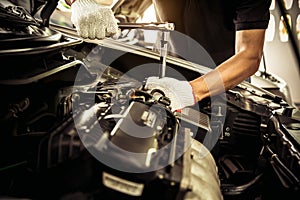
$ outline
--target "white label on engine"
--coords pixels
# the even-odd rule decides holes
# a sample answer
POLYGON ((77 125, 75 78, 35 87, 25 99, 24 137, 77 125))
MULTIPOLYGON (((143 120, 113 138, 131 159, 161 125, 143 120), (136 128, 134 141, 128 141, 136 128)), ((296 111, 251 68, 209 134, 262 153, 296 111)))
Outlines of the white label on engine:
POLYGON ((112 175, 105 172, 103 172, 103 184, 107 187, 120 192, 133 196, 141 196, 143 191, 144 185, 144 184, 132 182, 118 177, 112 175))

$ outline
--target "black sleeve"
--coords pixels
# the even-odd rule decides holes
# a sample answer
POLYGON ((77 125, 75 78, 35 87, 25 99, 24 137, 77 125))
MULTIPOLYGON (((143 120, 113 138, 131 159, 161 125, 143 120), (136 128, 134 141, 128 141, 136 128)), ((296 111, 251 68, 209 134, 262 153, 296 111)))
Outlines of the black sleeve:
POLYGON ((236 0, 236 14, 234 19, 235 27, 236 30, 257 29, 266 29, 268 26, 270 15, 270 13, 269 8, 271 4, 271 0, 236 0))

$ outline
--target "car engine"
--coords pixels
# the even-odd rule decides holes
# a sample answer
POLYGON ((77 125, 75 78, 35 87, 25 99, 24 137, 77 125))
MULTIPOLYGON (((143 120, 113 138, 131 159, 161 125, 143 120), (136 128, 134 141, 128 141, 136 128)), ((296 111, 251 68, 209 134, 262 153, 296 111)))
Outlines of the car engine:
MULTIPOLYGON (((75 32, 65 27, 48 26, 53 1, 49 1, 42 11, 42 21, 38 20, 29 12, 21 6, 0 6, 1 26, 0 38, 1 42, 0 51, 2 70, 0 77, 0 85, 2 94, 0 110, 0 122, 2 129, 0 137, 0 199, 145 199, 209 199, 242 200, 299 199, 300 189, 300 114, 298 109, 285 102, 282 97, 245 82, 219 96, 206 99, 182 111, 172 111, 169 100, 160 89, 149 91, 143 86, 147 77, 159 73, 159 57, 157 53, 111 39, 100 41, 83 40, 75 36, 75 32), (135 67, 149 64, 153 63, 144 74, 132 71, 135 67)), ((187 80, 203 75, 192 64, 179 58, 170 58, 167 63, 173 69, 180 71, 187 80)), ((38 8, 46 2, 41 1, 33 7, 38 8)))

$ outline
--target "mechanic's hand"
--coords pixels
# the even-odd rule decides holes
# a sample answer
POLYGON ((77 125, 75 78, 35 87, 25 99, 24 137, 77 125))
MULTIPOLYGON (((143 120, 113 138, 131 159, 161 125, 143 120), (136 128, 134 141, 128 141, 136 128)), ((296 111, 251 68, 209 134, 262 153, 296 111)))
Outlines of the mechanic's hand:
POLYGON ((193 91, 191 86, 188 81, 181 81, 173 78, 167 77, 160 78, 156 77, 149 77, 146 82, 145 87, 145 89, 151 90, 156 89, 158 89, 164 92, 165 96, 169 98, 171 102, 171 107, 172 111, 178 110, 188 106, 194 105, 196 103, 193 91))
POLYGON ((78 33, 81 37, 85 38, 96 39, 94 38, 102 39, 108 36, 112 36, 117 32, 118 28, 117 21, 110 7, 102 5, 98 3, 94 0, 76 0, 71 6, 72 13, 71 18, 72 23, 74 24, 76 28, 78 33))

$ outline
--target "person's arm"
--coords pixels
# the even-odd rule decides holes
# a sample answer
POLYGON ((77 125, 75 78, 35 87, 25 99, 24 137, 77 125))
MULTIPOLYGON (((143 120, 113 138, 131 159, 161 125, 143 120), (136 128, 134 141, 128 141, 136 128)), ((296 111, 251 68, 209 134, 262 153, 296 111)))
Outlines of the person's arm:
POLYGON ((162 89, 171 100, 171 107, 175 110, 183 108, 192 105, 201 100, 207 97, 217 95, 231 89, 252 75, 258 70, 263 50, 265 29, 251 29, 249 30, 241 30, 236 32, 236 54, 221 64, 215 69, 206 74, 199 77, 191 81, 180 81, 173 78, 165 77, 160 79, 157 77, 149 77, 146 84, 146 88, 150 89, 155 88, 162 89))
POLYGON ((212 96, 233 88, 244 80, 252 75, 258 70, 263 50, 265 31, 265 29, 254 29, 252 30, 242 30, 236 32, 236 53, 230 58, 221 64, 215 69, 208 73, 194 80, 190 81, 196 100, 199 101, 207 97, 212 96))

